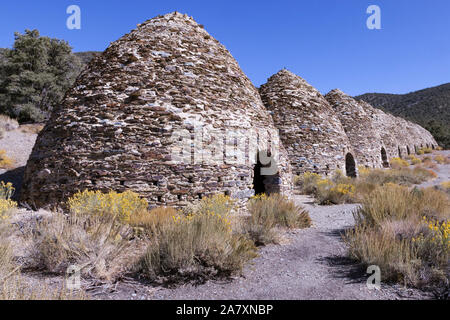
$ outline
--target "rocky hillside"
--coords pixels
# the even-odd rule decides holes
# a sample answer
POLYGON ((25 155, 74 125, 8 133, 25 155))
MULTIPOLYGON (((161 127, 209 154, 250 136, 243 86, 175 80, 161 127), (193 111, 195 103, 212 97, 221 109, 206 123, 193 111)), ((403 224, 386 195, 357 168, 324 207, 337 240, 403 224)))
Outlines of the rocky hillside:
POLYGON ((416 122, 431 132, 439 144, 447 149, 450 148, 450 82, 443 85, 401 95, 391 94, 369 93, 356 97, 356 99, 365 101, 376 107, 389 112, 397 116, 400 116, 416 122))

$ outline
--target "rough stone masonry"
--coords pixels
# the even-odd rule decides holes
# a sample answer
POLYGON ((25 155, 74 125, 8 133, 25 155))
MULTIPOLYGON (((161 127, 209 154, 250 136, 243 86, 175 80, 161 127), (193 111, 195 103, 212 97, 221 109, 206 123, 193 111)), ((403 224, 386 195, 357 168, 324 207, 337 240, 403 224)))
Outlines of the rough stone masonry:
POLYGON ((133 190, 145 197, 152 206, 184 206, 211 194, 222 193, 238 199, 241 204, 254 194, 280 192, 289 196, 292 191, 293 174, 311 171, 326 175, 340 168, 350 176, 357 176, 357 165, 372 167, 389 166, 388 159, 414 152, 421 147, 437 145, 431 134, 419 126, 387 114, 363 102, 359 102, 336 90, 327 95, 328 100, 301 78, 286 70, 281 71, 269 79, 258 91, 242 71, 230 52, 190 17, 176 12, 148 20, 109 46, 103 54, 95 58, 82 73, 61 104, 54 109, 50 119, 39 135, 27 165, 20 200, 36 208, 60 205, 76 192, 84 190, 118 191, 133 190))
POLYGON ((93 60, 79 77, 61 105, 55 108, 48 123, 39 135, 26 169, 21 200, 35 207, 59 204, 79 190, 124 191, 130 188, 149 200, 149 204, 181 206, 214 193, 223 193, 244 201, 255 194, 255 187, 260 192, 282 192, 288 195, 292 187, 292 175, 286 152, 281 144, 271 116, 264 106, 257 90, 225 47, 212 37, 190 17, 176 12, 146 21, 136 29, 110 45, 104 53, 93 60), (265 164, 254 156, 259 152, 274 157, 279 169, 271 174, 260 176, 260 168, 265 164))

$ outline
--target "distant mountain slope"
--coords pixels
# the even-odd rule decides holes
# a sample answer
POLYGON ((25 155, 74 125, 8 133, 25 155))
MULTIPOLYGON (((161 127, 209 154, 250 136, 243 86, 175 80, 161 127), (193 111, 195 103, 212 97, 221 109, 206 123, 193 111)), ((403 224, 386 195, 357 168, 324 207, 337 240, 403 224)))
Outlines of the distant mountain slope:
POLYGON ((74 54, 82 61, 84 65, 88 64, 94 57, 100 54, 101 54, 101 52, 93 51, 87 51, 85 52, 75 52, 74 54))
POLYGON ((393 114, 413 121, 419 124, 431 132, 439 144, 447 149, 450 148, 450 83, 402 95, 392 94, 369 93, 355 97, 359 100, 363 100, 376 107, 393 114))

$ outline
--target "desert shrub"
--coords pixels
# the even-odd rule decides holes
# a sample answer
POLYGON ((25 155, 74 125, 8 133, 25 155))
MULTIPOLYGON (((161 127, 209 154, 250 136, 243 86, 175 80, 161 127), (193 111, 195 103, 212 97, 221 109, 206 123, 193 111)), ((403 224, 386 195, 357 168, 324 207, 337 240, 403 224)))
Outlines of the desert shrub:
POLYGON ((407 161, 400 158, 392 158, 390 161, 390 162, 392 169, 397 169, 404 168, 409 166, 409 163, 407 161))
POLYGON ((401 169, 395 169, 389 170, 375 169, 370 171, 364 178, 365 182, 375 185, 382 185, 388 183, 392 183, 404 185, 420 184, 421 183, 435 177, 435 173, 429 170, 422 168, 416 168, 412 169, 406 168, 401 169))
MULTIPOLYGON (((422 163, 422 160, 413 155, 409 155, 409 159, 410 159, 412 165, 414 165, 422 163)), ((425 159, 424 160, 425 162, 425 159)))
POLYGON ((431 154, 433 152, 432 148, 430 148, 426 147, 428 148, 423 148, 424 153, 427 154, 431 154))
POLYGON ((383 186, 379 186, 370 194, 365 197, 362 203, 362 207, 356 212, 355 217, 358 223, 366 222, 372 225, 379 225, 387 219, 394 220, 415 219, 418 221, 424 216, 440 219, 446 219, 450 214, 450 205, 449 200, 445 193, 435 190, 434 188, 420 189, 415 188, 411 190, 406 187, 393 184, 387 184, 383 186))
POLYGON ((229 216, 235 208, 235 201, 231 197, 221 194, 215 195, 203 198, 196 207, 196 211, 199 213, 204 213, 213 212, 223 217, 229 216))
POLYGON ((409 188, 392 184, 377 187, 370 195, 365 196, 361 207, 355 213, 356 228, 346 232, 344 239, 348 246, 350 256, 367 265, 375 264, 381 268, 383 279, 387 281, 402 281, 406 284, 421 287, 440 287, 448 285, 448 263, 449 259, 448 250, 448 239, 450 208, 450 200, 446 194, 433 188, 423 189, 415 188, 411 190, 409 188))
POLYGON ((438 155, 434 157, 434 160, 439 164, 450 164, 450 157, 445 157, 441 155, 438 155))
POLYGON ((117 214, 89 215, 82 211, 75 211, 69 215, 57 212, 50 217, 43 219, 36 228, 36 232, 33 233, 33 258, 37 267, 41 267, 48 271, 63 274, 71 264, 81 268, 82 276, 110 280, 114 279, 126 271, 128 267, 132 265, 134 256, 139 251, 132 245, 136 243, 131 241, 132 231, 130 227, 122 223, 117 214))
POLYGON ((398 239, 393 235, 388 233, 380 232, 369 227, 362 225, 346 232, 344 239, 348 247, 350 257, 366 265, 376 265, 380 267, 382 280, 387 282, 394 281, 408 283, 417 283, 417 274, 414 263, 417 259, 416 253, 411 245, 408 241, 398 239))
POLYGON ((0 130, 2 129, 5 131, 11 131, 16 129, 19 128, 19 125, 17 121, 8 117, 8 116, 0 114, 0 130))
POLYGON ((370 173, 371 169, 364 166, 358 166, 358 170, 359 174, 360 177, 364 177, 368 175, 370 173))
POLYGON ((12 240, 13 228, 10 221, 7 217, 6 219, 0 219, 0 300, 70 300, 87 299, 86 295, 82 290, 73 292, 63 287, 59 288, 51 288, 41 281, 35 283, 31 283, 25 280, 21 273, 21 263, 14 257, 12 240))
POLYGON ((446 190, 450 190, 450 181, 446 181, 441 183, 442 188, 444 188, 446 190))
POLYGON ((11 200, 0 199, 0 219, 5 219, 9 217, 10 217, 12 211, 17 208, 17 203, 11 200))
POLYGON ((12 184, 13 183, 4 183, 4 181, 1 181, 0 184, 0 199, 8 200, 9 199, 13 196, 15 189, 12 184))
POLYGON ((421 257, 425 259, 439 269, 446 269, 450 255, 450 220, 441 222, 438 220, 428 219, 424 215, 423 222, 427 225, 427 229, 417 237, 412 239, 416 246, 421 257))
POLYGON ((147 212, 148 204, 147 200, 143 199, 136 193, 129 191, 123 193, 119 193, 112 191, 106 194, 99 191, 90 191, 86 190, 76 194, 68 200, 68 205, 71 212, 77 215, 89 215, 98 216, 109 215, 117 217, 122 221, 127 222, 131 216, 140 212, 147 212))
POLYGON ((1 180, 0 187, 0 220, 3 220, 9 218, 13 210, 17 208, 17 203, 11 200, 11 198, 15 190, 11 183, 6 183, 6 184, 2 181, 1 180))
POLYGON ((290 200, 279 194, 273 194, 269 196, 264 194, 253 197, 248 204, 248 208, 250 215, 249 219, 245 222, 244 227, 245 232, 254 240, 257 245, 262 245, 277 242, 278 235, 275 230, 276 227, 287 228, 307 228, 311 226, 311 220, 307 212, 290 200))
POLYGON ((354 179, 352 179, 343 175, 342 171, 337 170, 332 174, 331 179, 323 178, 319 175, 314 173, 306 173, 299 179, 301 180, 300 185, 303 193, 313 195, 315 196, 317 202, 322 205, 334 204, 338 204, 352 201, 355 192, 354 179))
POLYGON ((317 187, 317 183, 323 178, 318 174, 309 172, 307 172, 297 178, 296 181, 297 184, 300 188, 303 193, 308 194, 314 194, 315 191, 317 187))
POLYGON ((0 150, 0 169, 7 169, 12 168, 14 164, 14 160, 10 158, 6 155, 6 151, 4 150, 0 150))
POLYGON ((221 215, 211 212, 207 213, 194 213, 187 216, 183 215, 175 216, 173 223, 166 223, 162 232, 152 241, 143 257, 137 265, 137 269, 141 275, 153 280, 160 278, 170 282, 182 279, 202 281, 215 276, 228 276, 241 271, 244 264, 256 256, 256 248, 252 241, 232 231, 230 221, 221 215))
POLYGON ((417 154, 419 155, 423 155, 425 153, 423 149, 424 148, 421 148, 417 150, 417 154))
POLYGON ((355 186, 352 184, 348 184, 342 183, 336 184, 325 179, 318 183, 318 187, 316 193, 316 199, 320 205, 338 204, 350 202, 353 202, 354 197, 355 193, 355 186))
POLYGON ((163 231, 166 224, 171 222, 178 213, 174 208, 168 207, 158 207, 148 211, 141 210, 130 216, 128 223, 131 227, 133 227, 136 235, 141 235, 149 237, 156 236, 163 231))

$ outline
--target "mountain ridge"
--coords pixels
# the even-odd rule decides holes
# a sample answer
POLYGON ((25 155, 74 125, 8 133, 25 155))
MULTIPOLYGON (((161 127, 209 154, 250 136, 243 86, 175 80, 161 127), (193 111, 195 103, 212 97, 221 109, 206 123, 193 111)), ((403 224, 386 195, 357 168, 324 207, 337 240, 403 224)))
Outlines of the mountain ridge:
POLYGON ((368 93, 354 97, 355 99, 364 101, 381 110, 417 123, 432 133, 435 138, 440 145, 446 148, 450 148, 450 83, 446 83, 441 85, 403 94, 375 93, 368 93))

